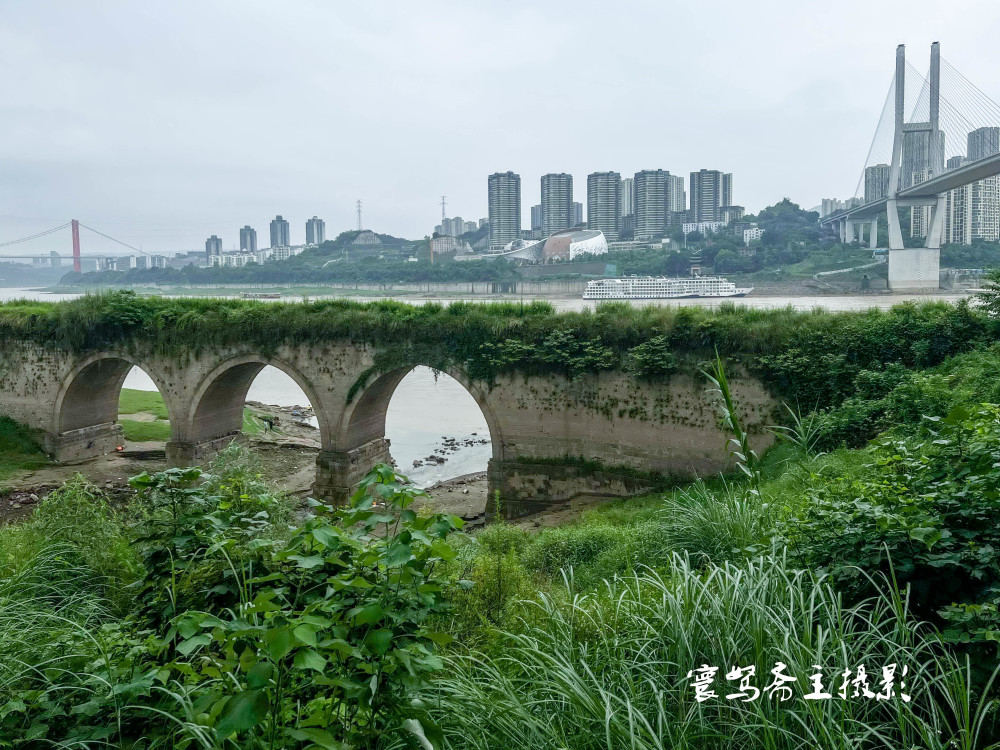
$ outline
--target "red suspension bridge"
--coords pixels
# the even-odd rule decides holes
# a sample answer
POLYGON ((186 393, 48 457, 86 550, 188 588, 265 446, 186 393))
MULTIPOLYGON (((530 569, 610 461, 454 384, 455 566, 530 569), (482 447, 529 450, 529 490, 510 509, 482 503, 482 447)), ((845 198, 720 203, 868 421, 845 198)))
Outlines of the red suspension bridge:
MULTIPOLYGON (((55 234, 68 228, 71 229, 73 266, 74 271, 81 272, 81 257, 80 230, 82 228, 143 255, 150 255, 140 249, 86 225, 75 219, 66 223, 38 233, 25 237, 0 243, 0 252, 4 248, 14 246, 55 234)), ((0 261, 12 259, 29 259, 34 260, 45 256, 33 255, 16 255, 0 254, 0 261)))

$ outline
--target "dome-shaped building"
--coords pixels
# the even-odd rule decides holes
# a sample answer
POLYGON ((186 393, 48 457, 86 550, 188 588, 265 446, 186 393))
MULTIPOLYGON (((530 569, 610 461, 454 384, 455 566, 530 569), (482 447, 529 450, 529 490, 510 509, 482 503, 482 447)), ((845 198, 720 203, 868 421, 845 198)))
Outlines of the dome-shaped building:
POLYGON ((582 254, 599 255, 608 253, 608 243, 602 231, 586 229, 568 229, 553 234, 546 240, 542 250, 542 261, 548 263, 572 260, 582 254))

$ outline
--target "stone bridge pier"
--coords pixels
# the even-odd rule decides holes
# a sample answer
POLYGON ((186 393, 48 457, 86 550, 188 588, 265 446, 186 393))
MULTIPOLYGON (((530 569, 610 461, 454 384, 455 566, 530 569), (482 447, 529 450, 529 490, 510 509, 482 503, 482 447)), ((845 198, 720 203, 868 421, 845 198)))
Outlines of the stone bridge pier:
MULTIPOLYGON (((150 376, 164 398, 171 426, 167 458, 178 465, 203 463, 241 434, 245 396, 258 373, 266 366, 276 367, 291 377, 305 392, 319 422, 320 442, 314 495, 331 500, 344 500, 373 465, 391 459, 384 426, 389 402, 400 381, 419 361, 381 371, 371 346, 346 342, 312 345, 279 345, 266 351, 248 346, 201 347, 170 356, 138 341, 123 349, 78 353, 30 342, 5 342, 9 345, 0 366, 0 412, 39 431, 47 451, 60 462, 81 462, 113 451, 123 440, 117 412, 121 387, 132 366, 139 366, 150 376)), ((521 515, 581 494, 628 495, 646 490, 657 477, 706 475, 728 466, 717 416, 701 382, 688 375, 676 375, 667 382, 647 383, 624 373, 603 372, 574 380, 555 374, 504 374, 491 384, 471 380, 461 368, 446 371, 467 389, 481 409, 490 428, 493 450, 488 472, 490 503, 498 491, 507 516, 521 515)), ((751 428, 767 423, 775 402, 756 381, 736 377, 733 385, 751 428)), ((448 427, 446 407, 442 412, 442 429, 448 427)))

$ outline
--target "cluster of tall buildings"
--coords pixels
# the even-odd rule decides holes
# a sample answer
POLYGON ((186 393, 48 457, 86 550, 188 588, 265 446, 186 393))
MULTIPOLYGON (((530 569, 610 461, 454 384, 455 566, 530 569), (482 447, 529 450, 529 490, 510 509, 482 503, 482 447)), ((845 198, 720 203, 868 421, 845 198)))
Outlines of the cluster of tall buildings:
MULTIPOLYGON (((628 231, 636 240, 647 240, 662 236, 674 228, 692 222, 700 225, 725 223, 743 216, 742 208, 732 204, 732 174, 706 169, 690 173, 690 207, 683 177, 659 169, 641 171, 625 178, 615 171, 591 173, 587 179, 587 228, 601 232, 612 242, 628 231)), ((540 238, 583 224, 583 203, 574 201, 573 176, 566 173, 552 173, 541 176, 541 201, 531 208, 531 237, 540 238)), ((500 248, 525 235, 521 228, 521 182, 518 173, 504 172, 488 176, 490 248, 500 248)))
MULTIPOLYGON (((279 214, 270 223, 269 230, 270 248, 258 249, 257 231, 248 224, 239 229, 239 252, 235 254, 231 253, 224 255, 237 255, 242 257, 236 258, 224 257, 221 238, 216 235, 209 237, 205 243, 206 265, 244 265, 248 262, 263 262, 268 259, 290 257, 292 247, 289 222, 279 214)), ((322 244, 326 238, 324 220, 314 216, 306 221, 306 245, 322 244)))
POLYGON ((443 218, 441 224, 435 226, 434 230, 435 234, 442 236, 457 237, 463 234, 476 231, 488 222, 487 218, 483 218, 478 221, 465 221, 460 215, 452 218, 443 218))
MULTIPOLYGON (((944 243, 969 244, 976 240, 1000 241, 1000 177, 993 176, 949 191, 945 194, 944 243)), ((934 171, 932 167, 936 156, 932 151, 929 130, 904 131, 901 158, 900 190, 927 180, 934 171)), ((1000 153, 1000 126, 980 127, 967 134, 966 156, 951 157, 943 166, 943 171, 959 168, 969 163, 1000 153)), ((888 197, 890 181, 890 164, 877 164, 866 168, 864 178, 864 203, 872 202, 888 197)), ((926 236, 930 214, 929 206, 911 207, 911 237, 926 236)), ((941 131, 938 153, 942 159, 945 152, 945 134, 941 131)))

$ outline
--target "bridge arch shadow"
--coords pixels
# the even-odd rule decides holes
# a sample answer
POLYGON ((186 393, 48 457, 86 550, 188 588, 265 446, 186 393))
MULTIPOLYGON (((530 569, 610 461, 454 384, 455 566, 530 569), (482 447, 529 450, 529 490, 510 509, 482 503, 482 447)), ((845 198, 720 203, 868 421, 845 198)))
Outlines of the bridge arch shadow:
POLYGON ((61 462, 74 462, 113 452, 125 443, 119 412, 122 389, 127 377, 135 366, 150 378, 163 398, 169 419, 175 412, 168 400, 168 394, 155 370, 142 361, 124 353, 98 353, 85 358, 64 379, 53 406, 50 435, 55 437, 47 438, 47 450, 61 462))
POLYGON ((315 413, 318 423, 321 445, 328 445, 331 437, 330 423, 313 384, 292 364, 277 358, 260 354, 249 354, 228 360, 218 365, 201 380, 193 397, 176 445, 172 446, 172 458, 183 464, 203 460, 242 434, 244 425, 244 409, 248 392, 260 373, 267 367, 273 367, 288 376, 304 393, 315 413))

